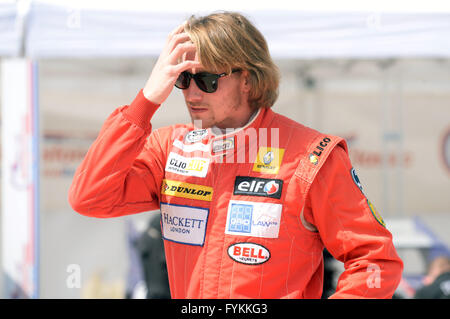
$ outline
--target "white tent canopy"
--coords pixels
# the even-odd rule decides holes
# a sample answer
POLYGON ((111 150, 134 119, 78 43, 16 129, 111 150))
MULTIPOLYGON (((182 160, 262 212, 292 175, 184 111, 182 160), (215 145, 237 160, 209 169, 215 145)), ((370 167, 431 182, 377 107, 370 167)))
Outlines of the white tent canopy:
MULTIPOLYGON (((218 10, 193 1, 190 7, 177 5, 176 0, 171 10, 169 5, 160 6, 156 9, 142 1, 126 1, 127 6, 95 1, 62 2, 48 1, 31 1, 27 7, 21 3, 7 2, 0 5, 0 55, 12 56, 19 55, 23 44, 25 56, 33 58, 70 57, 82 57, 157 56, 169 32, 192 14, 202 14, 218 10), (23 14, 25 6, 27 14, 23 14)), ((450 12, 435 13, 431 12, 420 13, 415 11, 400 13, 396 11, 335 11, 301 10, 297 7, 289 8, 283 0, 272 7, 258 6, 256 10, 248 6, 234 7, 230 5, 221 8, 230 9, 242 12, 252 20, 265 36, 269 44, 272 55, 276 58, 296 58, 301 59, 334 58, 438 57, 450 57, 450 12)))
POLYGON ((19 24, 18 12, 15 3, 9 2, 5 3, 0 3, 0 56, 16 56, 20 54, 21 38, 21 27, 19 24))

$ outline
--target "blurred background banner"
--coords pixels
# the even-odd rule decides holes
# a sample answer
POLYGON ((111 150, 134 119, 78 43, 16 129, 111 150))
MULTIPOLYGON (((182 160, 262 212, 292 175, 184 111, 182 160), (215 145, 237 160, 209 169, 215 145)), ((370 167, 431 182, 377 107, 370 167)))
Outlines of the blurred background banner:
POLYGON ((38 294, 38 264, 39 254, 38 249, 39 229, 38 224, 39 202, 39 168, 38 164, 39 154, 38 144, 39 138, 39 132, 37 126, 37 89, 36 85, 37 73, 37 64, 23 58, 15 58, 2 61, 2 84, 3 88, 2 101, 2 227, 2 262, 5 297, 10 298, 36 298, 38 294))
MULTIPOLYGON (((344 137, 348 143, 351 161, 359 176, 365 193, 386 221, 394 236, 394 242, 405 263, 404 289, 409 298, 420 283, 433 250, 446 251, 450 241, 450 129, 450 10, 442 1, 400 2, 387 1, 367 2, 346 0, 334 1, 295 2, 282 0, 267 3, 231 0, 221 4, 198 0, 161 2, 131 0, 125 1, 108 1, 0 0, 0 45, 2 152, 2 237, 1 254, 4 287, 21 287, 22 293, 8 291, 4 297, 80 298, 123 297, 130 264, 127 240, 130 222, 138 233, 145 235, 151 213, 104 220, 87 218, 74 212, 67 201, 67 192, 75 172, 108 115, 117 107, 130 103, 145 83, 170 31, 193 14, 200 15, 223 9, 242 12, 260 29, 281 72, 280 95, 273 110, 312 128, 344 137), (34 200, 28 187, 23 200, 16 200, 10 195, 12 170, 25 168, 20 174, 34 189, 34 200), (67 285, 73 269, 80 270, 80 285, 67 285), (26 126, 19 112, 30 112, 34 110, 26 126)), ((182 93, 176 89, 151 121, 154 128, 190 121, 182 93)))

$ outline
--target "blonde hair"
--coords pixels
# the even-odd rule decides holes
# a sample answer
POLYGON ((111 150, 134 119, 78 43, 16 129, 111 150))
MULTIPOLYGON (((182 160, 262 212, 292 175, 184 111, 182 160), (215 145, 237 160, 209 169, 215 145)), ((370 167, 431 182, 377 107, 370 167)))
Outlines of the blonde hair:
POLYGON ((273 62, 269 52, 267 43, 264 37, 248 19, 239 13, 231 12, 218 12, 202 17, 191 16, 185 26, 185 31, 196 46, 200 61, 206 70, 216 73, 225 71, 229 73, 234 69, 248 70, 251 89, 249 93, 249 105, 254 108, 273 106, 278 96, 278 89, 280 76, 278 68, 273 62))

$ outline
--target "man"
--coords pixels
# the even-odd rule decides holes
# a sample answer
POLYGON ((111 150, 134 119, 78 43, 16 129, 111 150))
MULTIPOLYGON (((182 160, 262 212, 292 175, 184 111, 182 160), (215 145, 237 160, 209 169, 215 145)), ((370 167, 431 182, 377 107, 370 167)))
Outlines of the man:
POLYGON ((149 219, 147 227, 134 242, 136 248, 139 253, 141 264, 143 268, 143 273, 147 289, 147 294, 146 298, 151 299, 170 299, 170 290, 168 280, 167 270, 164 252, 164 247, 161 235, 160 216, 159 214, 155 214, 149 219))
POLYGON ((323 247, 345 264, 334 298, 391 298, 399 282, 403 265, 394 248, 391 235, 373 206, 365 197, 347 155, 347 146, 342 138, 317 132, 272 111, 278 92, 279 73, 271 58, 264 37, 245 17, 236 13, 223 12, 189 20, 172 32, 145 86, 130 105, 117 108, 106 121, 75 175, 68 198, 74 210, 84 215, 104 218, 160 209, 162 214, 161 222, 172 298, 320 298, 323 284, 323 247), (171 92, 174 85, 182 90, 192 120, 191 124, 170 126, 151 132, 150 119, 171 92))
POLYGON ((414 298, 419 299, 450 299, 450 256, 439 256, 430 263, 428 271, 424 281, 425 285, 416 291, 414 298))

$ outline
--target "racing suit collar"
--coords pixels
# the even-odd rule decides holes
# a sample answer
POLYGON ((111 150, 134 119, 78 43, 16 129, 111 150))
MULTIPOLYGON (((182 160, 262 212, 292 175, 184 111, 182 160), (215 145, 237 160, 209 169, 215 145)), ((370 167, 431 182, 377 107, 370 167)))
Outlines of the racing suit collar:
POLYGON ((239 132, 241 130, 245 130, 245 128, 249 127, 261 112, 261 108, 258 108, 251 116, 247 124, 242 127, 236 128, 230 128, 222 129, 216 126, 211 127, 209 131, 210 135, 214 138, 215 137, 221 137, 219 136, 225 137, 225 136, 239 132))
POLYGON ((249 121, 245 126, 232 130, 227 130, 225 134, 215 135, 212 128, 208 128, 208 135, 210 139, 211 147, 211 156, 224 155, 229 155, 234 152, 236 153, 243 152, 250 147, 257 147, 260 142, 260 133, 261 128, 268 127, 274 116, 274 112, 269 108, 260 108, 249 121))

